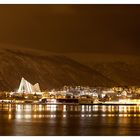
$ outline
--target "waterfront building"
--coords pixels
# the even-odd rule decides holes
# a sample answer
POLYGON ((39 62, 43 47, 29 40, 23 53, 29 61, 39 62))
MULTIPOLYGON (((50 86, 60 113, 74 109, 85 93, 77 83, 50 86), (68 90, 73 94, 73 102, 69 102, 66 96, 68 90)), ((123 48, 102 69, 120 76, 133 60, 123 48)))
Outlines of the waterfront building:
POLYGON ((37 83, 33 85, 26 80, 22 77, 19 87, 17 91, 17 93, 22 93, 33 94, 37 93, 35 94, 41 93, 41 91, 38 83, 37 83))

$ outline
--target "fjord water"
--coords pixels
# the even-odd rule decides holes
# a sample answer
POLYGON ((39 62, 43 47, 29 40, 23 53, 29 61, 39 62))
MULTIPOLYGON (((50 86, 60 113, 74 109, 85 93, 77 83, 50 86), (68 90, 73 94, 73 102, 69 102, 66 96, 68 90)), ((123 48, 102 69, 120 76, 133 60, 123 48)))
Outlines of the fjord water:
POLYGON ((136 135, 140 135, 140 106, 131 106, 105 105, 49 105, 26 105, 14 104, 16 105, 8 104, 0 104, 0 134, 1 136, 5 135, 10 136, 14 135, 15 136, 111 136, 118 136, 123 135, 127 136, 136 135))

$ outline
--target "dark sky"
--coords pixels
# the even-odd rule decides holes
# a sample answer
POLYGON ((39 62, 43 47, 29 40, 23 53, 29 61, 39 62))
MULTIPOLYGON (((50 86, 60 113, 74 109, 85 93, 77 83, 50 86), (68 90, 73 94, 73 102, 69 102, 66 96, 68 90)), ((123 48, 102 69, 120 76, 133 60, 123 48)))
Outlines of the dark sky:
POLYGON ((140 5, 0 5, 0 43, 14 44, 20 47, 28 47, 41 50, 40 49, 53 52, 88 52, 107 53, 130 54, 140 54, 140 5))

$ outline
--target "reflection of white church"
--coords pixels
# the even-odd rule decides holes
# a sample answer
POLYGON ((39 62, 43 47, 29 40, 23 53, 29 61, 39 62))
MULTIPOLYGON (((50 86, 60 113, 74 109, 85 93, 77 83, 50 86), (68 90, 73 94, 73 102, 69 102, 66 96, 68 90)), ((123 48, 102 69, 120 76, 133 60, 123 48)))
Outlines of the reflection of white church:
POLYGON ((40 93, 41 91, 38 83, 37 83, 34 85, 33 85, 23 78, 22 78, 18 89, 17 92, 18 93, 28 93, 29 94, 40 93))

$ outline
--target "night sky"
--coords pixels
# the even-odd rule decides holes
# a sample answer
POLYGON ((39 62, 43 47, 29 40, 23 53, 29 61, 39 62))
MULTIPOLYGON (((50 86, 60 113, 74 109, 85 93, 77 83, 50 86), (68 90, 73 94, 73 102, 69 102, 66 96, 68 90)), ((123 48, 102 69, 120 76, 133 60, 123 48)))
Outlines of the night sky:
POLYGON ((138 55, 140 54, 140 5, 0 5, 0 43, 2 44, 15 45, 19 47, 25 47, 52 52, 67 53, 72 52, 101 53, 131 54, 138 55))

